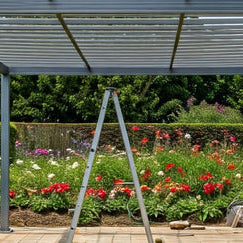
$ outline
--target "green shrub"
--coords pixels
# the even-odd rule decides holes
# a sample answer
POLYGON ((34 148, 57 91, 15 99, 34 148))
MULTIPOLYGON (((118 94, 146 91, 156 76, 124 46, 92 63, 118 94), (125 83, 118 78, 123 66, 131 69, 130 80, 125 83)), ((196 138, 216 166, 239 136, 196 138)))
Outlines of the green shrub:
POLYGON ((216 105, 210 105, 203 101, 198 105, 194 105, 190 106, 189 111, 183 110, 179 113, 178 117, 176 122, 183 123, 243 123, 243 117, 241 113, 237 110, 229 107, 225 107, 217 103, 214 104, 216 105))
MULTIPOLYGON (((17 137, 17 130, 16 126, 12 123, 10 123, 10 163, 11 163, 15 160, 16 156, 15 144, 17 137)), ((1 151, 1 145, 0 147, 0 153, 1 151)), ((1 140, 1 135, 0 137, 0 142, 1 140)))

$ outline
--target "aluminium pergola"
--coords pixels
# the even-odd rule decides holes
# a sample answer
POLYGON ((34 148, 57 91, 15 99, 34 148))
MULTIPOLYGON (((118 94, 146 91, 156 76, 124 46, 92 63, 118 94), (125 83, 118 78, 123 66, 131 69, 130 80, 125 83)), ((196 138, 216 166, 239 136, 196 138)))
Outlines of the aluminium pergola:
POLYGON ((9 232, 9 200, 8 196, 9 186, 9 74, 24 74, 28 75, 41 74, 86 75, 187 75, 243 74, 243 0, 154 0, 150 1, 140 0, 72 0, 68 1, 58 0, 1 0, 0 5, 0 63, 1 83, 1 168, 1 232, 9 232))

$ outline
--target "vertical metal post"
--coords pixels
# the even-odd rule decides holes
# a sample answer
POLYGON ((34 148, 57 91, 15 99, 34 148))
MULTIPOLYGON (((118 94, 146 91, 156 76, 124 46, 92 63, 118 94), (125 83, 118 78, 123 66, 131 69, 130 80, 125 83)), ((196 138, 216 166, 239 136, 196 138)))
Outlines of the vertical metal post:
POLYGON ((9 75, 1 75, 1 227, 0 231, 3 232, 10 232, 13 230, 10 230, 9 225, 9 145, 10 141, 9 139, 10 135, 9 116, 9 91, 10 93, 9 75))
POLYGON ((107 106, 111 91, 110 90, 106 90, 100 112, 97 125, 96 128, 94 138, 92 143, 90 152, 82 183, 79 196, 77 202, 75 209, 74 214, 66 243, 71 243, 73 240, 74 235, 77 225, 81 210, 87 187, 92 167, 97 147, 99 140, 100 135, 104 119, 107 106))
POLYGON ((138 201, 144 226, 146 232, 148 243, 153 243, 153 240, 151 230, 149 225, 149 221, 147 216, 146 209, 144 203, 140 186, 135 166, 130 144, 123 117, 119 103, 118 97, 116 91, 113 91, 112 94, 118 119, 123 139, 128 159, 129 163, 129 165, 132 175, 138 201))

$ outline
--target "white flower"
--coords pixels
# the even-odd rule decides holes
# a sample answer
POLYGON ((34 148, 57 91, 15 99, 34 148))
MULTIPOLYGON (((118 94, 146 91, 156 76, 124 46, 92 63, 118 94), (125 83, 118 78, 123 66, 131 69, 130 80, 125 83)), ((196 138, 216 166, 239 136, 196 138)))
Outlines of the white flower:
POLYGON ((52 173, 48 175, 48 179, 51 179, 56 175, 52 173))
POLYGON ((66 160, 70 160, 70 157, 66 157, 66 160))
POLYGON ((196 198, 197 200, 201 200, 201 195, 197 195, 196 198))
POLYGON ((237 173, 235 177, 240 179, 241 178, 241 174, 239 173, 237 173))
POLYGON ((26 171, 25 173, 30 175, 33 176, 34 176, 32 172, 30 171, 26 171))
POLYGON ((187 139, 190 139, 191 137, 191 135, 187 133, 186 133, 184 137, 187 139))
POLYGON ((20 165, 23 164, 23 160, 17 159, 16 164, 20 165))
POLYGON ((159 176, 163 176, 164 174, 164 172, 162 171, 160 171, 156 174, 159 176))
POLYGON ((74 162, 72 165, 72 169, 74 169, 78 167, 79 166, 78 162, 74 162))
POLYGON ((143 175, 145 172, 145 170, 141 170, 140 173, 140 175, 143 175))
POLYGON ((67 148, 66 150, 67 152, 71 152, 73 150, 71 148, 67 148))
POLYGON ((58 166, 59 164, 55 161, 51 161, 51 165, 55 165, 58 166))
POLYGON ((33 164, 32 168, 36 170, 40 170, 41 169, 37 164, 33 164))

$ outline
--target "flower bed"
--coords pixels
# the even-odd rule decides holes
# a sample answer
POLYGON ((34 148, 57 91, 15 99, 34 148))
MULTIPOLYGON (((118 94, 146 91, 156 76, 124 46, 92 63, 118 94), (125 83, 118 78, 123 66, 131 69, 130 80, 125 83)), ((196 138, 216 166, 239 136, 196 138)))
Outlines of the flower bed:
MULTIPOLYGON (((237 142, 237 137, 222 129, 223 137, 222 141, 215 140, 209 141, 203 149, 199 144, 192 144, 190 134, 177 129, 172 143, 170 138, 172 134, 159 130, 155 130, 153 139, 142 136, 139 142, 133 143, 133 137, 130 137, 133 153, 148 216, 153 221, 168 221, 187 218, 191 215, 202 221, 224 217, 228 205, 235 198, 243 198, 243 174, 242 150, 237 142), (152 148, 148 147, 148 143, 153 144, 152 148)), ((16 143, 19 159, 10 166, 10 202, 12 206, 28 207, 38 212, 49 211, 65 211, 75 206, 86 165, 89 143, 82 141, 74 140, 72 148, 67 148, 68 156, 61 158, 59 152, 41 148, 25 152, 21 148, 23 142, 16 143)), ((89 223, 100 218, 101 213, 109 213, 114 214, 128 212, 130 217, 137 220, 140 216, 138 204, 133 185, 124 182, 133 182, 129 168, 126 153, 118 150, 110 144, 100 150, 95 159, 80 218, 80 223, 89 223)), ((132 126, 131 131, 135 137, 139 131, 139 126, 132 126)))

